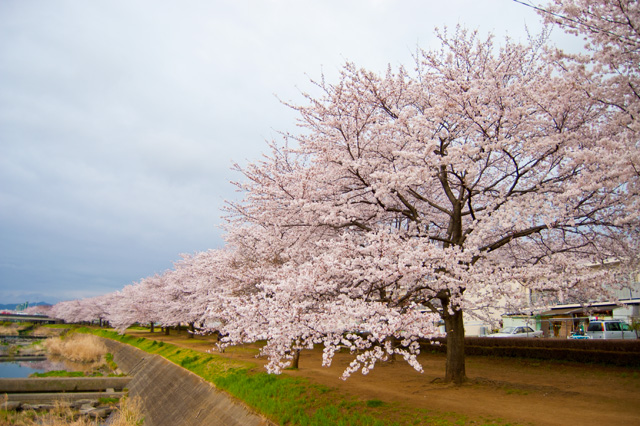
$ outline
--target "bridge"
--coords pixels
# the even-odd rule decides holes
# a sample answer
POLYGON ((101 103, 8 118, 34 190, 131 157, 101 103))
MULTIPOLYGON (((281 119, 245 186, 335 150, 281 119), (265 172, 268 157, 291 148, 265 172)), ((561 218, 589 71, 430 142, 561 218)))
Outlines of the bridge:
POLYGON ((62 323, 62 321, 58 319, 49 317, 45 315, 33 314, 22 314, 0 313, 0 322, 25 322, 37 324, 51 324, 62 323))

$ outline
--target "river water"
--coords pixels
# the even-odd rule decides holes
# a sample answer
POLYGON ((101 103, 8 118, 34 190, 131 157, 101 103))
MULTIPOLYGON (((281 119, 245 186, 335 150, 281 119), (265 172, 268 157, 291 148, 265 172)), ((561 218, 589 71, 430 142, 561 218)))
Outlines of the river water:
POLYGON ((36 361, 6 361, 4 362, 0 362, 0 378, 23 378, 27 377, 31 374, 36 372, 41 373, 46 371, 42 368, 31 368, 36 366, 33 364, 40 364, 36 361))
MULTIPOLYGON (((21 360, 23 359, 14 360, 10 358, 0 360, 0 378, 25 378, 34 373, 42 373, 55 370, 64 370, 68 368, 62 360, 51 360, 44 356, 34 356, 32 360, 21 360)), ((16 345, 21 346, 28 346, 37 340, 23 338, 15 336, 2 336, 2 344, 0 347, 0 355, 9 355, 11 347, 16 345)))
POLYGON ((38 360, 28 361, 6 361, 0 362, 0 378, 25 378, 34 373, 42 373, 55 370, 65 370, 67 367, 64 362, 47 360, 44 356, 38 360))

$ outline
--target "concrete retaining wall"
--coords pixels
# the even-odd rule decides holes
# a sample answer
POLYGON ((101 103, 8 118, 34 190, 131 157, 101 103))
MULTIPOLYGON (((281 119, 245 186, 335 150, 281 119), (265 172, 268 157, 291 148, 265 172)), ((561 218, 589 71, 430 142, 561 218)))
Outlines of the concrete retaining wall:
POLYGON ((119 398, 125 395, 124 388, 131 382, 131 377, 48 377, 44 378, 0 378, 0 394, 7 394, 7 402, 15 402, 19 404, 28 403, 51 404, 57 400, 75 401, 88 400, 97 400, 101 398, 119 398))
POLYGON ((142 398, 145 417, 144 426, 274 426, 271 422, 252 412, 241 403, 189 371, 157 355, 149 354, 137 348, 109 339, 103 339, 109 350, 114 356, 114 360, 120 369, 133 377, 128 386, 130 396, 138 395, 142 398))
POLYGON ((6 394, 8 403, 15 402, 20 404, 25 403, 48 404, 52 404, 56 401, 67 401, 74 402, 92 400, 98 402, 99 398, 121 398, 127 394, 125 392, 115 391, 100 391, 98 392, 56 392, 34 393, 10 393, 6 394))
POLYGON ((0 394, 5 393, 51 392, 76 392, 99 391, 105 391, 108 389, 121 390, 128 386, 131 380, 131 377, 47 377, 43 378, 6 378, 0 379, 0 394))

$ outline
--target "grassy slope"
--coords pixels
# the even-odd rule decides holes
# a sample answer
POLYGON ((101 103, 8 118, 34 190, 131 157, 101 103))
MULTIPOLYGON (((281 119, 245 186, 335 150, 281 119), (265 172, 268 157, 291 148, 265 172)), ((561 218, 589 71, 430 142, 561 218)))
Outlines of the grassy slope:
POLYGON ((390 404, 377 400, 363 400, 343 393, 338 389, 326 387, 311 383, 306 379, 294 378, 283 375, 277 376, 255 371, 255 365, 158 341, 119 334, 111 330, 82 328, 77 331, 92 333, 131 345, 150 353, 157 354, 191 371, 237 398, 280 425, 341 425, 345 426, 424 425, 438 425, 442 426, 459 425, 504 425, 508 424, 498 420, 472 419, 453 413, 441 413, 408 407, 395 403, 390 404))

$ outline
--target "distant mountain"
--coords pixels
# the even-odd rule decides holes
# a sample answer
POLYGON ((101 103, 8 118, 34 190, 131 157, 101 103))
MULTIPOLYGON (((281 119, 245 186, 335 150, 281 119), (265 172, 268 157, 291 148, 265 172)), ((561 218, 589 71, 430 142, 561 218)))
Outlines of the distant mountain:
MULTIPOLYGON (((15 304, 0 304, 0 310, 15 310, 17 306, 22 305, 21 303, 17 303, 15 304)), ((33 303, 29 302, 29 306, 31 306, 50 305, 51 304, 45 302, 41 302, 33 303)))

